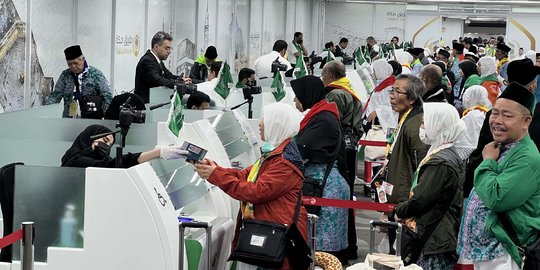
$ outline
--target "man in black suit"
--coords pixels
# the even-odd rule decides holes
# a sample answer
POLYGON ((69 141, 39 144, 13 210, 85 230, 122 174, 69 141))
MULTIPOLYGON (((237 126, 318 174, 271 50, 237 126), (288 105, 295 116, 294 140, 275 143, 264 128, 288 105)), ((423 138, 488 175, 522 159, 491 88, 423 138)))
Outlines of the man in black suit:
POLYGON ((184 87, 179 87, 179 85, 188 84, 192 83, 190 78, 181 78, 178 76, 172 74, 164 65, 163 60, 167 59, 171 52, 173 39, 171 35, 162 31, 158 31, 153 37, 151 43, 151 49, 146 52, 141 58, 136 68, 135 83, 135 93, 141 97, 145 103, 149 103, 149 88, 163 86, 171 88, 176 88, 179 90, 179 94, 184 95, 189 90, 184 87))

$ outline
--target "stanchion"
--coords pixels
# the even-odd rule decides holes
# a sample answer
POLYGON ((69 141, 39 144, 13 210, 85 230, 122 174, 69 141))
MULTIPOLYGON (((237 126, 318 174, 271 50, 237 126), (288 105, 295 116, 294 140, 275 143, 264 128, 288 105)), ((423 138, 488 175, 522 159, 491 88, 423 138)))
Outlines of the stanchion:
POLYGON ((309 237, 310 246, 312 261, 309 269, 312 270, 315 268, 315 255, 316 249, 315 251, 316 237, 316 228, 319 217, 316 215, 312 214, 308 214, 308 221, 310 222, 311 228, 311 234, 309 237))
POLYGON ((21 260, 22 270, 33 270, 34 268, 34 230, 34 222, 22 222, 23 235, 21 247, 21 260))

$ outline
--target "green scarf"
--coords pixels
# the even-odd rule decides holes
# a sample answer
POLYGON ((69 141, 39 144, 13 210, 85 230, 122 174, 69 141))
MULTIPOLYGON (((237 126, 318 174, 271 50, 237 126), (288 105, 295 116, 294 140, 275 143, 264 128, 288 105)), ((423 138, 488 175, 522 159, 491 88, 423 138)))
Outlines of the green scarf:
POLYGON ((469 79, 468 77, 466 81, 465 80, 463 91, 467 89, 472 86, 477 85, 481 85, 482 83, 481 79, 478 75, 474 74, 470 76, 469 75, 469 79))
POLYGON ((480 77, 480 84, 484 84, 482 83, 489 81, 499 82, 498 77, 494 74, 489 75, 480 77))

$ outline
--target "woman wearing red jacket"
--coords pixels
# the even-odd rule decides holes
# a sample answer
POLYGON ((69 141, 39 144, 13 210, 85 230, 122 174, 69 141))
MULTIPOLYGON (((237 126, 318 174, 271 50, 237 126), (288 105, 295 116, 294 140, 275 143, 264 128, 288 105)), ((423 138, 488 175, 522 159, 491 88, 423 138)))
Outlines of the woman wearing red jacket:
MULTIPOLYGON (((291 106, 283 103, 274 103, 264 107, 263 116, 259 125, 261 138, 265 142, 262 148, 262 157, 253 165, 243 170, 220 167, 214 161, 206 159, 202 163, 194 165, 201 178, 206 179, 211 183, 217 186, 230 196, 242 202, 232 245, 235 249, 241 219, 254 219, 291 225, 299 193, 302 187, 304 166, 296 144, 290 139, 298 133, 300 116, 298 112, 291 106)), ((300 211, 297 226, 304 239, 307 240, 307 213, 304 207, 300 207, 300 211)), ((237 269, 262 269, 255 266, 239 263, 237 269)), ((287 258, 281 269, 290 269, 287 258)))

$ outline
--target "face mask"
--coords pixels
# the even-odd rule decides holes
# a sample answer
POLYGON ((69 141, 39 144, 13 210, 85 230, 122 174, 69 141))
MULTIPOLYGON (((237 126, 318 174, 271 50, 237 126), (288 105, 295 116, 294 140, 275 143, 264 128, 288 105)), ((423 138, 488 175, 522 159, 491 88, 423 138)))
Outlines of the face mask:
POLYGON ((426 133, 425 128, 420 128, 419 131, 419 137, 422 142, 426 144, 430 144, 429 141, 430 140, 426 137, 426 133))
POLYGON ((111 146, 105 143, 100 141, 96 147, 95 145, 94 151, 98 158, 103 159, 107 158, 110 154, 111 146))
POLYGON ((297 44, 302 44, 303 42, 303 40, 301 39, 297 41, 297 44))
POLYGON ((262 153, 265 154, 269 153, 275 149, 275 147, 271 144, 268 142, 264 142, 264 143, 261 148, 262 153))

